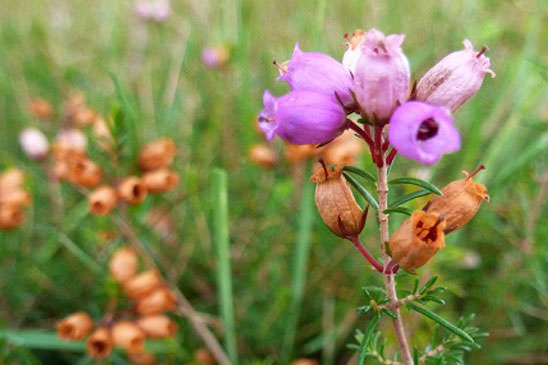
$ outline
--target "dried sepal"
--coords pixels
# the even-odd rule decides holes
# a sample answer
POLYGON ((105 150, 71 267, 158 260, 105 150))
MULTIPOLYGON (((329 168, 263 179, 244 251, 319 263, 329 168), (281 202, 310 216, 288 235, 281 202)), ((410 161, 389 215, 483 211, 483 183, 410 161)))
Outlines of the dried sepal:
POLYGON ((151 171, 143 174, 142 179, 143 183, 147 189, 148 193, 158 193, 167 191, 172 190, 176 188, 179 182, 179 176, 176 172, 172 171, 165 168, 162 168, 157 170, 151 171))
POLYGON ((135 176, 129 176, 120 183, 117 188, 118 197, 122 200, 130 204, 139 204, 144 201, 148 193, 147 189, 145 185, 141 179, 135 176))
POLYGON ((149 315, 156 314, 171 310, 175 308, 176 304, 176 299, 174 294, 167 288, 162 287, 156 289, 151 293, 138 301, 136 309, 140 315, 149 315))
POLYGON ((134 323, 129 321, 121 321, 114 324, 111 331, 113 341, 116 346, 124 348, 128 352, 132 353, 137 352, 142 352, 144 349, 145 339, 145 335, 143 331, 134 323))
POLYGON ((56 327, 59 338, 67 340, 79 340, 85 338, 93 328, 93 320, 87 313, 83 312, 76 312, 63 319, 57 323, 56 327))
POLYGON ((117 250, 112 256, 109 263, 109 267, 111 275, 119 282, 124 282, 136 276, 138 268, 138 257, 135 251, 128 247, 124 247, 117 250))
POLYGON ((98 188, 92 192, 88 198, 89 207, 90 213, 94 215, 103 216, 111 212, 116 206, 117 200, 116 191, 112 187, 104 185, 98 188))
POLYGON ((162 278, 156 270, 148 270, 132 278, 124 283, 124 288, 129 298, 136 299, 141 298, 151 293, 157 288, 162 285, 162 278))
POLYGON ((157 315, 143 316, 136 321, 137 325, 144 331, 147 337, 152 338, 161 338, 172 337, 178 329, 177 324, 165 315, 159 314, 157 315))
POLYGON ((95 330, 91 334, 86 343, 86 348, 88 356, 94 358, 101 359, 105 358, 111 354, 113 347, 113 342, 109 328, 104 327, 100 327, 95 330))
POLYGON ((171 164, 176 153, 176 147, 173 141, 168 138, 161 138, 143 146, 140 151, 139 156, 139 167, 144 170, 152 170, 167 167, 171 164))

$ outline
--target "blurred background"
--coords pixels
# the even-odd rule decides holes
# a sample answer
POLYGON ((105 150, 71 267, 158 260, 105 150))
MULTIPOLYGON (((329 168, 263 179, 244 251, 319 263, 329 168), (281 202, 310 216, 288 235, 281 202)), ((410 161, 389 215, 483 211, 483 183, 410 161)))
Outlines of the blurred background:
MULTIPOLYGON (((173 167, 182 178, 178 189, 152 198, 130 209, 127 218, 169 280, 177 285, 197 310, 212 315, 212 330, 222 342, 226 339, 218 323, 222 310, 218 295, 219 259, 211 236, 216 203, 211 197, 211 170, 217 166, 227 171, 231 274, 234 301, 235 335, 240 363, 275 364, 289 358, 311 358, 323 364, 345 364, 352 356, 353 331, 367 327, 367 319, 355 310, 364 301, 361 286, 380 283, 380 279, 347 242, 335 237, 322 223, 311 200, 310 161, 285 157, 288 149, 278 140, 270 145, 278 159, 275 168, 266 168, 248 158, 251 147, 264 141, 254 123, 265 87, 278 96, 287 91, 286 85, 274 82, 278 72, 271 61, 289 59, 296 41, 304 51, 322 51, 340 60, 345 50, 343 35, 357 28, 377 28, 386 33, 406 33, 404 48, 416 79, 446 54, 462 47, 462 39, 469 38, 477 48, 487 44, 496 79, 487 78, 480 92, 454 116, 463 138, 463 149, 429 168, 399 157, 392 174, 422 177, 441 187, 482 163, 488 167, 477 178, 488 187, 491 200, 462 232, 449 236, 444 250, 418 272, 422 282, 439 274, 439 283, 449 288, 445 305, 431 308, 450 320, 475 312, 474 324, 490 334, 480 349, 468 355, 467 364, 548 364, 548 117, 548 2, 543 0, 423 1, 305 0, 301 1, 203 0, 172 1, 170 14, 143 14, 133 1, 36 0, 0 1, 0 170, 19 166, 26 174, 26 186, 34 198, 22 226, 12 231, 0 231, 0 364, 93 364, 82 348, 57 340, 54 331, 56 321, 80 309, 99 319, 117 287, 108 276, 108 258, 124 241, 113 218, 90 216, 86 198, 70 184, 60 183, 60 193, 54 196, 44 164, 29 159, 19 146, 19 135, 26 126, 39 127, 51 140, 67 124, 62 113, 70 96, 80 92, 88 106, 108 121, 123 113, 133 132, 122 136, 127 150, 116 169, 109 167, 107 155, 98 148, 92 128, 84 128, 92 157, 114 177, 132 171, 139 146, 164 135, 173 139, 178 151, 173 167), (28 108, 37 98, 49 102, 53 109, 45 120, 28 108), (52 336, 25 337, 26 330, 47 330, 52 336), (291 295, 303 283, 302 303, 291 295), (55 196, 62 196, 62 204, 55 205, 55 196)), ((164 342, 157 354, 160 363, 192 363, 202 343, 185 318, 175 318, 181 328, 175 338, 164 342)), ((432 334, 432 324, 407 312, 406 319, 413 344, 423 349, 432 334)), ((370 219, 361 238, 378 255, 374 219, 370 219)), ((117 352, 103 363, 125 364, 125 357, 117 352)), ((356 164, 372 171, 370 159, 363 152, 356 164)), ((408 206, 417 209, 425 202, 417 201, 408 206)), ((394 215, 392 229, 403 219, 394 215)), ((403 280, 400 287, 408 289, 412 282, 403 280)), ((390 322, 380 324, 391 335, 390 322)))

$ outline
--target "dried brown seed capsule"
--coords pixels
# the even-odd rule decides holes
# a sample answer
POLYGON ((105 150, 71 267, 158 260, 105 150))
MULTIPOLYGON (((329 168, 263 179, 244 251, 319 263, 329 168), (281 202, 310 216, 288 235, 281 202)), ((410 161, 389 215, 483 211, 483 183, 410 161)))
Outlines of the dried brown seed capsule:
POLYGON ((176 303, 176 299, 173 293, 168 289, 163 287, 155 290, 151 293, 145 297, 139 300, 137 304, 137 312, 142 315, 149 315, 156 314, 171 310, 175 308, 176 303))
POLYGON ((109 263, 109 267, 111 275, 119 282, 124 282, 132 278, 136 275, 138 268, 138 257, 135 251, 128 247, 124 247, 117 250, 112 256, 109 263))
POLYGON ((353 195, 342 173, 342 168, 338 167, 334 168, 330 168, 324 164, 317 164, 310 180, 316 183, 315 196, 315 201, 319 212, 324 222, 330 229, 334 233, 340 237, 346 237, 359 235, 363 228, 365 221, 365 217, 364 213, 355 200, 353 195))
POLYGON ((24 218, 23 212, 20 206, 9 204, 0 204, 0 229, 12 229, 16 228, 21 225, 24 218))
POLYGON ((115 207, 117 202, 117 196, 115 191, 112 187, 104 185, 98 188, 91 193, 88 199, 90 212, 91 214, 96 215, 102 216, 107 214, 111 212, 115 207))
POLYGON ((139 365, 151 365, 156 364, 156 360, 154 354, 145 351, 143 352, 128 353, 128 358, 132 364, 139 365))
POLYGON ((143 182, 139 177, 131 176, 124 179, 118 186, 117 190, 118 196, 121 200, 125 201, 130 204, 137 204, 141 203, 145 199, 147 195, 147 191, 146 187, 143 182))
POLYGON ((320 155, 326 165, 355 165, 355 158, 363 152, 364 144, 359 139, 354 136, 353 132, 349 131, 345 131, 344 133, 325 146, 320 155))
POLYGON ((262 167, 268 168, 276 166, 277 162, 277 157, 275 151, 271 148, 265 145, 261 144, 252 146, 249 152, 249 157, 251 161, 258 165, 262 167))
POLYGON ((50 103, 43 99, 38 98, 31 101, 28 106, 29 112, 35 117, 41 119, 48 119, 52 117, 53 113, 53 109, 50 103))
POLYGON ((99 327, 91 334, 86 343, 87 354, 91 357, 101 359, 106 358, 112 351, 113 347, 113 343, 111 335, 110 330, 104 327, 99 327))
POLYGON ((177 325, 171 319, 165 315, 153 315, 149 316, 140 317, 136 322, 139 327, 144 331, 147 337, 152 338, 159 338, 172 337, 178 329, 177 325))
POLYGON ((17 168, 12 168, 7 170, 0 174, 0 191, 10 191, 18 189, 22 187, 24 180, 24 175, 23 171, 17 168))
POLYGON ((145 337, 144 333, 135 323, 128 321, 122 321, 115 323, 111 330, 111 333, 113 341, 116 346, 124 348, 128 352, 140 352, 144 351, 145 337))
POLYGON ((4 204, 16 206, 28 206, 31 202, 31 196, 29 192, 20 188, 10 191, 0 190, 0 204, 4 204))
POLYGON ((167 138, 163 138, 154 141, 142 147, 139 156, 139 167, 144 170, 153 170, 169 166, 171 164, 176 153, 176 147, 172 140, 167 138))
POLYGON ((68 180, 74 184, 80 186, 88 188, 93 188, 99 185, 101 181, 102 177, 102 171, 98 164, 95 163, 89 159, 85 158, 74 158, 68 160, 68 180))
POLYGON ((198 364, 203 365, 210 364, 214 364, 216 363, 215 359, 211 353, 206 349, 205 348, 201 348, 197 350, 196 350, 194 354, 194 358, 195 358, 198 364))
POLYGON ((404 221, 402 224, 390 238, 388 243, 388 247, 393 260, 401 267, 407 270, 414 270, 426 264, 445 244, 445 234, 444 236, 445 220, 440 220, 440 216, 436 213, 429 213, 422 211, 414 211, 410 218, 404 221))
POLYGON ((285 156, 287 161, 291 164, 295 164, 312 157, 317 156, 321 152, 321 148, 318 148, 314 145, 300 145, 286 144, 285 156))
POLYGON ((56 327, 58 335, 61 339, 72 340, 78 340, 82 339, 87 336, 93 327, 93 321, 91 317, 85 312, 77 312, 70 315, 59 322, 58 322, 56 327))
POLYGON ((442 189, 443 196, 433 196, 423 209, 425 212, 434 212, 438 213, 440 217, 446 221, 445 234, 450 233, 457 229, 461 228, 465 225, 472 219, 479 209, 483 200, 489 201, 489 197, 485 186, 472 180, 473 176, 485 167, 481 166, 480 168, 471 174, 463 172, 467 177, 450 183, 442 189))
POLYGON ((152 171, 143 174, 142 180, 147 189, 149 193, 155 193, 164 192, 169 190, 173 190, 178 185, 179 181, 179 176, 177 173, 164 168, 152 171))
POLYGON ((162 285, 162 279, 156 270, 148 270, 132 278, 124 283, 124 288, 128 296, 133 299, 143 298, 145 296, 149 294, 162 285))

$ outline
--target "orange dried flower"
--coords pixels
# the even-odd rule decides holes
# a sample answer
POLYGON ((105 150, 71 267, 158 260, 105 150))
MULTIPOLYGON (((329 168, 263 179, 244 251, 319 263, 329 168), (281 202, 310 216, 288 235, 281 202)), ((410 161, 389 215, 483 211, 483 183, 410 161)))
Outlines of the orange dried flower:
POLYGON ((177 325, 171 319, 165 315, 158 314, 160 315, 154 315, 146 316, 139 318, 136 322, 139 327, 144 331, 147 337, 152 338, 159 338, 172 337, 178 329, 177 325))
POLYGON ((286 144, 285 155, 287 161, 291 164, 295 164, 312 157, 317 156, 321 152, 322 148, 317 148, 316 145, 292 145, 294 144, 286 144))
POLYGON ((260 166, 268 168, 276 166, 277 162, 277 157, 275 151, 270 147, 263 144, 253 145, 249 151, 249 157, 251 161, 260 166))
POLYGON ((28 206, 31 202, 32 198, 29 192, 20 188, 17 188, 13 190, 0 190, 0 204, 5 204, 15 206, 28 206))
POLYGON ((151 365, 156 364, 156 360, 154 354, 144 351, 143 352, 139 352, 131 353, 128 354, 128 358, 132 364, 139 365, 151 365))
POLYGON ((151 171, 143 174, 142 180, 147 189, 149 193, 157 193, 175 189, 179 182, 179 175, 175 172, 169 170, 165 168, 162 168, 157 170, 151 171))
POLYGON ((23 186, 24 178, 24 174, 22 170, 17 168, 11 168, 0 174, 0 191, 6 191, 4 192, 15 190, 23 186))
POLYGON ((292 362, 291 365, 318 365, 319 363, 318 361, 314 359, 304 358, 299 358, 301 359, 297 359, 292 362))
POLYGON ((12 229, 16 228, 21 225, 24 218, 24 214, 20 206, 9 204, 0 204, 0 229, 12 229))
POLYGON ((444 247, 445 241, 444 231, 446 224, 437 213, 430 213, 422 211, 414 211, 409 219, 408 217, 389 239, 388 247, 393 260, 401 267, 407 270, 414 270, 426 264, 440 249, 444 247))
POLYGON ((40 98, 38 98, 31 101, 28 106, 29 112, 35 117, 41 119, 50 119, 53 115, 53 108, 49 102, 40 98))
POLYGON ((97 117, 94 122, 92 131, 95 138, 99 146, 105 150, 109 152, 113 143, 113 138, 109 129, 105 121, 102 117, 97 117))
POLYGON ((147 189, 142 180, 135 176, 131 176, 124 179, 118 186, 117 190, 118 196, 121 200, 125 201, 130 204, 138 204, 144 201, 147 195, 147 189))
POLYGON ((170 310, 174 309, 176 305, 176 299, 174 294, 168 289, 164 287, 162 287, 155 290, 151 293, 145 297, 139 300, 137 304, 137 312, 142 315, 149 315, 161 313, 170 310))
POLYGON ((91 109, 85 106, 82 106, 74 110, 74 114, 72 114, 71 119, 75 126, 82 128, 87 126, 93 124, 97 117, 97 114, 91 109))
POLYGON ((171 164, 176 153, 176 147, 172 140, 168 138, 161 138, 145 145, 141 149, 139 155, 139 167, 144 170, 153 170, 169 166, 171 164))
POLYGON ((424 211, 437 213, 440 217, 446 221, 445 232, 447 234, 464 226, 472 219, 479 209, 484 200, 489 201, 489 197, 485 186, 472 180, 473 176, 483 168, 483 165, 471 174, 464 171, 466 178, 451 182, 442 189, 443 196, 433 196, 423 209, 424 211))
POLYGON ((136 299, 141 298, 151 293, 157 288, 162 285, 162 278, 156 270, 148 270, 132 278, 124 283, 124 288, 129 298, 136 299))
POLYGON ((73 158, 68 160, 68 180, 74 184, 80 186, 88 188, 93 188, 99 185, 101 181, 102 177, 102 171, 99 165, 87 158, 73 158))
POLYGON ((87 354, 91 357, 101 359, 105 358, 112 352, 113 346, 113 342, 109 328, 99 327, 91 334, 86 343, 87 354))
POLYGON ((117 196, 115 191, 111 186, 103 185, 92 192, 88 198, 90 213, 94 215, 104 216, 109 213, 115 208, 117 201, 117 196))
POLYGON ((134 323, 129 321, 121 321, 116 323, 115 323, 111 330, 111 333, 113 341, 116 346, 124 348, 128 352, 133 353, 138 352, 142 352, 144 349, 145 339, 145 335, 143 331, 134 323))
POLYGON ((138 268, 138 257, 135 251, 128 247, 122 247, 115 252, 112 256, 109 262, 109 267, 111 275, 119 282, 124 282, 132 278, 136 275, 138 268))
POLYGON ((195 351, 194 356, 198 364, 204 364, 202 365, 211 364, 215 364, 216 362, 214 357, 213 356, 207 349, 203 348, 199 348, 199 349, 195 351))
POLYGON ((321 217, 330 230, 338 236, 343 238, 358 235, 363 229, 365 222, 365 214, 357 203, 343 175, 341 167, 331 168, 322 163, 315 166, 315 171, 310 180, 316 183, 315 196, 315 202, 321 217))
POLYGON ((61 339, 72 340, 78 340, 82 339, 87 336, 93 327, 93 320, 87 313, 83 312, 77 312, 70 315, 57 323, 57 327, 56 325, 58 335, 61 339))
POLYGON ((320 155, 321 157, 327 165, 354 165, 356 157, 362 153, 364 149, 364 143, 359 139, 354 136, 353 132, 348 130, 332 141, 325 146, 320 155))

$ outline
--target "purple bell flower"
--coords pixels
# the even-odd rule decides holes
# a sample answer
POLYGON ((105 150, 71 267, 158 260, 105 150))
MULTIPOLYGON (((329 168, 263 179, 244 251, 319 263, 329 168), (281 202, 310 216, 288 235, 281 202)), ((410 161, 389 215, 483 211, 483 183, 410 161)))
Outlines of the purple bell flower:
POLYGON ((451 115, 446 108, 417 101, 411 101, 403 104, 396 109, 390 119, 388 131, 388 137, 390 142, 399 153, 406 157, 425 164, 432 164, 438 161, 443 154, 459 151, 461 145, 459 132, 453 125, 453 120, 451 115))
POLYGON ((341 63, 326 54, 314 52, 305 52, 301 51, 297 43, 295 46, 293 54, 287 65, 287 71, 282 73, 277 79, 286 81, 292 91, 311 91, 327 95, 332 96, 336 93, 346 107, 352 105, 353 101, 350 90, 352 89, 352 80, 348 72, 341 63))
POLYGON ((260 129, 264 132, 268 140, 273 139, 275 135, 292 144, 316 144, 328 141, 338 136, 346 127, 346 114, 342 107, 333 96, 307 91, 293 91, 276 99, 267 89, 263 96, 264 109, 260 113, 258 119, 260 129))

